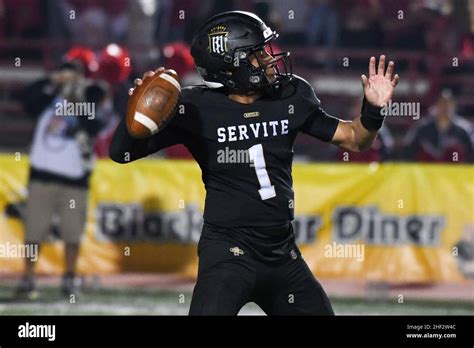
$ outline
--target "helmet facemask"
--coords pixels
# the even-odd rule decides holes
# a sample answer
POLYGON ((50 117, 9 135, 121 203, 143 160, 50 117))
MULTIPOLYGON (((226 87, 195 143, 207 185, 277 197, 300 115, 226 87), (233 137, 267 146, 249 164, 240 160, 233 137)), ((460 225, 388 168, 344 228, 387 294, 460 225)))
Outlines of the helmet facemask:
POLYGON ((234 64, 235 68, 232 71, 232 78, 235 82, 235 86, 227 86, 239 92, 253 92, 276 88, 292 79, 292 66, 289 52, 275 53, 269 39, 268 42, 263 43, 262 45, 236 49, 234 55, 234 64), (272 68, 273 74, 267 71, 272 68))

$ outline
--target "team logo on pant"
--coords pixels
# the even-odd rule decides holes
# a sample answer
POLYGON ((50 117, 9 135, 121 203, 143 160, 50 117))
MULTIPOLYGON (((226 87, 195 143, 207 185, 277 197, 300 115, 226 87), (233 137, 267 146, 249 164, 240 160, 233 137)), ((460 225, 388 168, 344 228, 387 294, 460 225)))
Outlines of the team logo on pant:
POLYGON ((293 259, 297 259, 297 254, 294 250, 293 248, 290 252, 290 257, 293 259))
POLYGON ((239 256, 244 255, 244 251, 242 250, 238 247, 234 247, 229 249, 232 254, 233 252, 234 256, 239 256))
POLYGON ((209 43, 208 48, 209 52, 220 55, 224 55, 228 50, 227 46, 227 42, 228 34, 226 26, 222 25, 219 25, 214 27, 209 31, 208 35, 209 43))

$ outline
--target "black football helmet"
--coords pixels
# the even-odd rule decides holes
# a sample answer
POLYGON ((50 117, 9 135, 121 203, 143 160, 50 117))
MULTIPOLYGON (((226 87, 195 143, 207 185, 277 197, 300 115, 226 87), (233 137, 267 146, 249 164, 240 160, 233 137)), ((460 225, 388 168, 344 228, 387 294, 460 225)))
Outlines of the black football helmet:
POLYGON ((191 52, 198 70, 204 81, 210 87, 220 87, 225 86, 235 91, 242 92, 256 91, 268 88, 277 88, 283 83, 292 80, 292 68, 289 52, 274 53, 271 42, 277 38, 278 34, 266 25, 259 17, 252 13, 240 11, 229 11, 212 16, 198 31, 193 40, 191 47, 191 52), (261 53, 264 49, 273 60, 264 62, 261 58, 261 53), (248 59, 255 53, 259 66, 255 67, 248 59), (273 67, 275 74, 270 77, 265 72, 269 67, 273 67), (280 68, 284 68, 284 72, 280 72, 280 68))

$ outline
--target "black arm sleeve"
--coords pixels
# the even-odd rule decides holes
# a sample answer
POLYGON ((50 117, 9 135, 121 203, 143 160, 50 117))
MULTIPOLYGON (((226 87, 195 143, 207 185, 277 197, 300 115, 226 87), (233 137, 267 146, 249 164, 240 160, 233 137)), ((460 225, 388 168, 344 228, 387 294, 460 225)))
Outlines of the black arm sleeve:
POLYGON ((303 126, 302 131, 307 134, 317 138, 325 142, 331 141, 334 135, 336 130, 339 123, 339 119, 329 115, 318 105, 314 107, 314 111, 310 114, 303 126))
POLYGON ((171 124, 161 131, 150 138, 142 139, 135 139, 129 135, 124 119, 122 119, 115 132, 110 146, 109 155, 112 160, 119 163, 128 163, 144 157, 170 146, 182 143, 182 140, 179 132, 171 124))
POLYGON ((313 88, 307 81, 299 77, 296 78, 297 84, 297 88, 301 96, 301 101, 303 108, 302 114, 304 118, 304 121, 300 129, 302 132, 326 142, 331 141, 339 123, 339 119, 336 118, 329 115, 321 108, 320 101, 317 97, 313 88))

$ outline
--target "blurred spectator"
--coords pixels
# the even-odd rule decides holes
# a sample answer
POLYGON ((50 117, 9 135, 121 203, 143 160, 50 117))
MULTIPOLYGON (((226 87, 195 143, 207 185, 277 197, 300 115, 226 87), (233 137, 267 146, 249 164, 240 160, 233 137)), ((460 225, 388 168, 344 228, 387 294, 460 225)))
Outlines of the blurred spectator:
POLYGON ((261 1, 256 2, 252 11, 259 17, 271 28, 279 33, 280 33, 281 23, 281 19, 275 11, 268 2, 261 1))
POLYGON ((215 4, 213 1, 185 0, 160 0, 156 2, 157 14, 155 18, 156 26, 154 34, 156 42, 161 44, 174 41, 184 41, 190 43, 195 31, 203 22, 202 18, 208 18, 215 10, 215 5, 220 6, 232 6, 233 1, 219 1, 215 4))
POLYGON ((208 1, 212 4, 211 5, 209 9, 208 16, 210 17, 217 14, 237 9, 236 6, 236 1, 234 0, 228 0, 224 1, 220 0, 210 0, 208 1))
POLYGON ((0 0, 0 39, 4 39, 5 35, 6 27, 6 22, 7 18, 6 15, 5 0, 0 0))
POLYGON ((268 3, 271 7, 277 13, 281 26, 279 34, 282 38, 278 41, 283 44, 300 45, 307 45, 307 37, 306 33, 308 29, 308 25, 310 17, 310 4, 306 1, 299 0, 291 2, 286 0, 269 0, 268 3))
POLYGON ((96 48, 102 46, 111 41, 120 43, 124 41, 126 32, 128 27, 128 16, 127 12, 128 0, 116 0, 112 1, 96 0, 69 0, 71 8, 74 12, 74 18, 70 20, 73 31, 73 38, 75 42, 79 42, 83 45, 89 46, 96 48))
POLYGON ((428 162, 447 162, 452 163, 473 161, 473 142, 472 138, 473 134, 471 125, 456 114, 456 102, 450 91, 444 90, 432 109, 432 116, 417 127, 412 129, 407 135, 405 142, 404 159, 428 162))
POLYGON ((156 24, 156 18, 159 11, 159 0, 150 0, 148 1, 129 1, 127 10, 129 25, 126 38, 127 43, 129 46, 136 45, 145 45, 152 44, 154 40, 153 36, 155 32, 156 24))
POLYGON ((18 38, 37 38, 42 37, 45 33, 45 26, 44 26, 46 14, 45 15, 46 10, 43 2, 39 0, 3 0, 6 13, 6 30, 7 36, 18 38))
POLYGON ((133 68, 137 78, 145 71, 156 68, 156 65, 160 58, 160 50, 156 46, 155 41, 161 42, 161 38, 159 39, 155 38, 155 34, 159 34, 166 38, 168 27, 167 17, 163 15, 170 0, 148 0, 146 1, 129 1, 127 10, 129 26, 126 35, 126 46, 129 47, 132 54, 133 68))
MULTIPOLYGON (((380 129, 377 137, 370 148, 361 152, 352 152, 339 148, 337 157, 339 161, 350 162, 379 162, 391 159, 394 143, 392 136, 388 127, 384 124, 382 128, 380 129)), ((350 110, 350 116, 353 120, 360 116, 361 102, 359 98, 356 98, 353 103, 350 110)))
POLYGON ((459 257, 457 257, 457 261, 459 270, 467 277, 474 279, 474 225, 468 225, 464 227, 461 237, 459 241, 455 246, 458 249, 459 257))
POLYGON ((339 17, 335 4, 329 0, 311 0, 312 7, 310 11, 311 15, 307 32, 307 40, 310 45, 319 45, 331 48, 336 46, 339 32, 339 17))
POLYGON ((104 1, 103 4, 105 10, 108 15, 109 35, 108 41, 112 42, 123 43, 125 39, 127 31, 129 26, 127 9, 129 0, 115 0, 111 1, 104 1))
POLYGON ((129 52, 126 47, 111 43, 102 49, 98 56, 98 63, 99 67, 95 77, 106 81, 112 86, 112 91, 114 95, 113 102, 113 109, 122 111, 126 109, 126 107, 128 100, 129 79, 132 72, 132 66, 129 52))
POLYGON ((457 27, 454 22, 454 18, 451 11, 447 13, 434 12, 425 34, 427 49, 432 52, 438 54, 451 54, 458 52, 461 38, 459 29, 457 27))
MULTIPOLYGON (((47 29, 47 35, 51 43, 66 41, 71 39, 73 32, 73 21, 70 17, 73 10, 74 10, 71 4, 67 1, 45 0, 47 8, 47 20, 44 24, 47 29)), ((59 59, 64 53, 59 46, 54 46, 49 48, 51 49, 50 53, 54 60, 59 59)))
POLYGON ((74 80, 77 74, 82 74, 83 72, 82 65, 76 61, 74 62, 66 62, 53 71, 47 76, 32 83, 19 92, 15 99, 22 103, 24 109, 29 116, 36 118, 43 112, 62 91, 65 87, 65 82, 74 80))
POLYGON ((461 48, 461 57, 466 59, 473 60, 474 60, 474 33, 466 33, 462 39, 461 48))
MULTIPOLYGON (((36 92, 38 100, 47 107, 36 108, 35 112, 39 112, 30 153, 30 168, 25 219, 25 244, 39 246, 48 241, 54 219, 59 220, 58 225, 61 238, 65 241, 65 270, 62 287, 63 293, 68 296, 76 293, 78 284, 75 274, 81 238, 85 228, 89 179, 94 165, 93 140, 104 124, 104 115, 109 111, 110 105, 108 87, 105 83, 85 80, 80 64, 67 63, 48 77, 53 88, 53 92, 36 92), (52 101, 47 105, 46 100, 52 101)), ((25 269, 17 290, 17 296, 31 298, 35 292, 34 268, 35 262, 29 258, 25 258, 25 269)), ((31 109, 31 100, 26 100, 26 108, 31 109)), ((35 92, 29 87, 30 92, 35 92)))
POLYGON ((460 73, 468 73, 472 74, 474 71, 474 33, 466 33, 463 37, 461 41, 460 55, 460 59, 463 60, 463 64, 460 65, 456 70, 460 73))
POLYGON ((337 2, 340 11, 344 17, 344 21, 342 22, 341 45, 345 47, 369 48, 376 47, 380 47, 382 42, 383 35, 381 23, 384 20, 381 15, 381 6, 378 0, 343 0, 337 2))
POLYGON ((381 15, 384 20, 381 23, 383 27, 384 35, 384 46, 392 48, 416 50, 421 50, 425 49, 425 33, 429 26, 430 21, 433 15, 431 10, 426 10, 419 0, 400 0, 396 2, 384 2, 381 8, 381 15))
POLYGON ((98 56, 98 63, 97 78, 104 80, 113 85, 121 83, 127 80, 132 70, 130 56, 128 49, 114 43, 109 44, 101 50, 98 56))
POLYGON ((86 77, 91 77, 98 73, 97 72, 99 68, 99 64, 98 59, 94 51, 87 47, 83 46, 75 45, 68 50, 64 56, 64 59, 69 62, 71 61, 75 61, 79 62, 82 66, 84 73, 86 77))
MULTIPOLYGON (((183 86, 187 85, 191 85, 196 82, 199 84, 202 80, 197 73, 195 68, 194 61, 190 53, 190 49, 187 44, 179 42, 174 42, 164 46, 163 51, 164 60, 162 65, 167 68, 176 70, 180 79, 180 81, 183 86)), ((192 156, 184 145, 179 144, 166 148, 164 152, 168 158, 183 158, 192 159, 192 156)))
POLYGON ((193 33, 192 29, 200 25, 202 23, 197 23, 194 18, 194 14, 198 13, 202 1, 196 0, 187 0, 185 1, 173 1, 173 5, 171 9, 170 18, 170 23, 168 39, 167 41, 185 41, 190 42, 192 39, 193 33))
POLYGON ((180 42, 171 42, 173 43, 166 44, 163 48, 163 54, 164 58, 163 65, 167 68, 175 70, 180 78, 180 80, 186 79, 186 75, 192 73, 193 75, 196 71, 193 58, 190 53, 190 48, 187 44, 180 42))
MULTIPOLYGON (((148 1, 151 3, 155 3, 156 13, 154 20, 155 29, 153 33, 154 37, 154 41, 159 44, 170 41, 172 23, 175 19, 173 15, 173 11, 176 5, 176 1, 170 0, 157 0, 155 1, 148 1)), ((180 15, 176 12, 176 16, 180 15)), ((189 21, 189 15, 187 19, 189 21)), ((193 17, 195 14, 193 12, 193 17)))
POLYGON ((73 37, 74 42, 79 42, 83 45, 95 48, 105 45, 109 41, 108 24, 108 17, 106 11, 98 5, 96 1, 88 0, 90 1, 75 1, 77 10, 75 15, 76 19, 72 21, 73 37))

